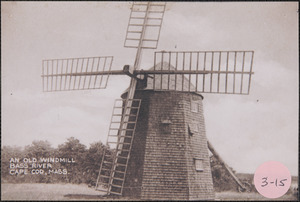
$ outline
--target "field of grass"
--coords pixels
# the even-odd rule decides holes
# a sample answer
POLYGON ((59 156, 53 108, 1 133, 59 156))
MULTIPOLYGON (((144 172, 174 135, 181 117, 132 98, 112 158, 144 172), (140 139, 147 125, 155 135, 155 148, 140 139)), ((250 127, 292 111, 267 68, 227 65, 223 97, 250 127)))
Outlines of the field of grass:
POLYGON ((34 183, 28 184, 30 183, 18 184, 8 184, 4 183, 6 184, 1 184, 1 199, 4 200, 69 200, 69 199, 73 200, 74 196, 82 196, 77 198, 86 199, 99 199, 101 192, 95 190, 91 188, 84 184, 79 185, 75 184, 52 184, 34 183))
MULTIPOLYGON (((102 193, 91 188, 84 184, 79 185, 75 184, 43 184, 39 183, 25 184, 19 184, 1 183, 1 200, 107 200, 107 198, 104 198, 102 193)), ((271 200, 264 197, 257 193, 249 193, 227 192, 216 192, 216 200, 271 200)), ((296 200, 298 199, 291 195, 284 195, 276 200, 296 200)))
POLYGON ((276 199, 272 199, 266 198, 261 195, 258 193, 248 193, 230 192, 218 192, 216 193, 215 194, 215 200, 241 201, 249 200, 252 201, 260 201, 258 200, 267 201, 273 200, 276 201, 297 201, 297 199, 295 196, 291 195, 285 195, 276 199))

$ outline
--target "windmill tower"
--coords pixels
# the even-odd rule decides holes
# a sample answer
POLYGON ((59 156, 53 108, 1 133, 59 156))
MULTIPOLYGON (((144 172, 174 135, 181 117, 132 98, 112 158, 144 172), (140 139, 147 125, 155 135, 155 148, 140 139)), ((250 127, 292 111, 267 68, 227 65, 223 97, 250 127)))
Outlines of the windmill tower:
POLYGON ((253 51, 180 51, 176 52, 166 51, 155 52, 153 67, 148 70, 140 70, 142 49, 157 49, 161 27, 166 5, 164 2, 135 2, 132 6, 124 46, 137 49, 135 61, 133 66, 125 65, 123 70, 111 70, 113 56, 80 58, 54 59, 43 61, 43 88, 46 92, 70 90, 77 90, 100 89, 105 88, 110 75, 127 75, 131 77, 130 86, 122 95, 122 99, 116 100, 112 114, 107 143, 114 151, 103 155, 96 186, 97 190, 102 184, 107 195, 116 195, 144 199, 180 199, 184 200, 195 199, 213 199, 214 195, 202 106, 203 96, 199 93, 249 94, 252 69, 253 51))

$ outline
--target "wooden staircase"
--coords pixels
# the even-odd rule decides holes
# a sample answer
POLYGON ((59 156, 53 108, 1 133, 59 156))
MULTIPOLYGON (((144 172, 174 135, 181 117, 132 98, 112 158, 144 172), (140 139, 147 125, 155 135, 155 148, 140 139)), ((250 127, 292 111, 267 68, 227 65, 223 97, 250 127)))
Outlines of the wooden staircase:
POLYGON ((105 150, 102 159, 98 177, 96 185, 96 190, 105 191, 109 195, 122 195, 124 185, 128 162, 129 160, 137 121, 141 102, 141 100, 137 99, 131 99, 127 100, 117 99, 115 102, 110 125, 109 132, 107 140, 107 144, 113 151, 109 150, 105 150), (102 189, 98 188, 100 184, 106 189, 102 189))

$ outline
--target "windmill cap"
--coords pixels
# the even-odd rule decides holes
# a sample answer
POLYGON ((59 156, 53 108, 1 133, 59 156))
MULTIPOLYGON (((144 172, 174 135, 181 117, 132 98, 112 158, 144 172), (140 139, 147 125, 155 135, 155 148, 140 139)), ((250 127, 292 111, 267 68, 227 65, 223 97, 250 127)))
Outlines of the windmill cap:
MULTIPOLYGON (((178 74, 177 75, 173 74, 168 75, 166 74, 162 75, 158 74, 156 75, 152 75, 150 74, 146 80, 146 81, 137 81, 137 85, 136 90, 143 90, 164 91, 172 91, 191 92, 195 92, 196 88, 195 87, 186 76, 178 74), (143 82, 145 83, 141 85, 139 84, 143 82), (142 88, 138 87, 140 86, 145 86, 142 88)), ((167 62, 162 62, 158 63, 149 69, 150 70, 176 70, 176 68, 169 63, 167 62)), ((129 90, 129 86, 123 93, 121 97, 123 97, 129 90)), ((196 94, 200 95, 199 93, 196 94)))

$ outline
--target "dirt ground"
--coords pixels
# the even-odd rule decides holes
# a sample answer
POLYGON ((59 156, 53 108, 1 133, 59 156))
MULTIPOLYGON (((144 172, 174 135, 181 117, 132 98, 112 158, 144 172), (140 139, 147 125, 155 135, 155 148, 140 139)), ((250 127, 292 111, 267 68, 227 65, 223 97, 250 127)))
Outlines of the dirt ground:
MULTIPOLYGON (((84 184, 79 185, 75 184, 16 184, 2 183, 1 186, 1 200, 107 200, 107 198, 103 198, 102 193, 91 188, 84 184)), ((267 200, 271 200, 266 198, 257 193, 249 193, 227 192, 216 192, 216 200, 267 200)), ((292 200, 296 201, 298 199, 294 196, 290 195, 284 195, 276 200, 292 200)))

